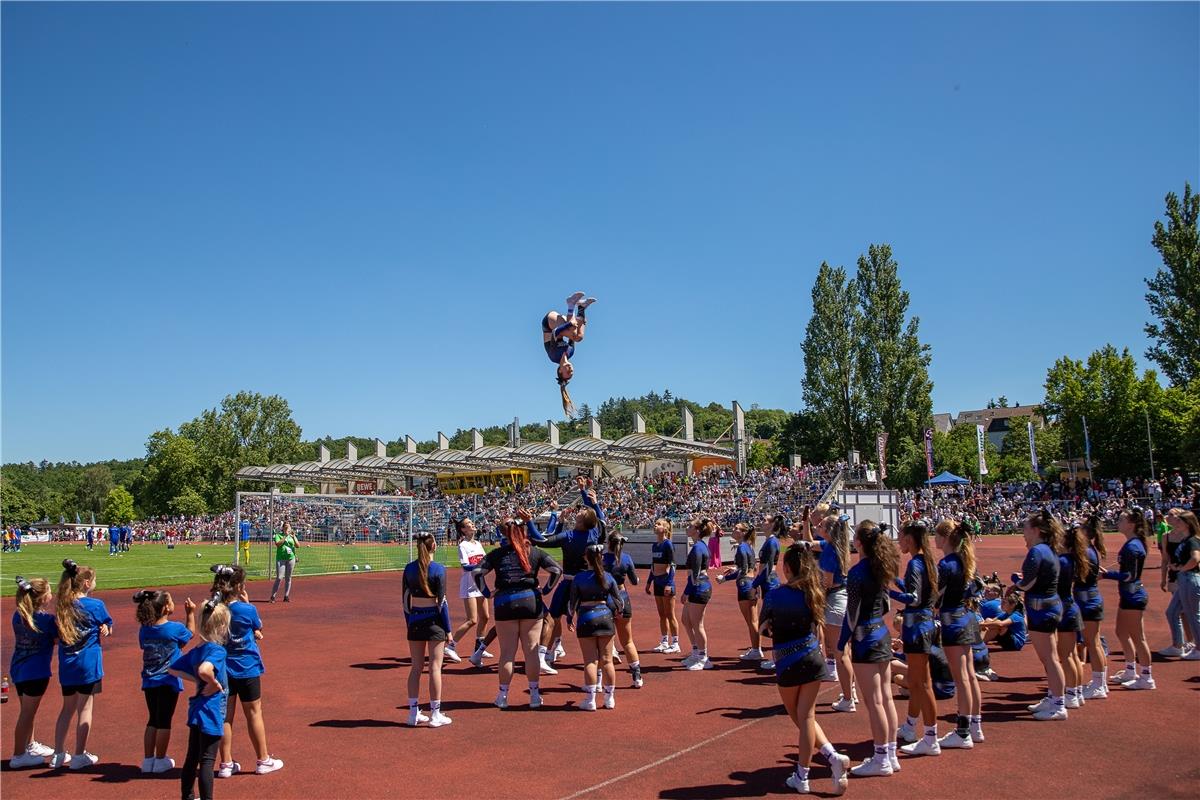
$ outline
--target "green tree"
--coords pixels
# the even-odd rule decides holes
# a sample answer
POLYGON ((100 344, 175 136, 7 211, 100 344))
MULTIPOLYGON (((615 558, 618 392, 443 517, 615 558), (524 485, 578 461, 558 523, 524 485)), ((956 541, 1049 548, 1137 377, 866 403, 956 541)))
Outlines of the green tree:
POLYGON ((202 494, 204 487, 204 470, 201 463, 199 447, 195 441, 165 429, 152 434, 147 441, 146 463, 136 487, 139 503, 146 512, 152 515, 172 513, 171 504, 174 499, 188 492, 202 494))
POLYGON ((750 469, 760 469, 771 466, 773 462, 771 449, 763 441, 753 441, 750 445, 749 452, 747 458, 747 464, 750 469))
POLYGON ((1197 226, 1200 215, 1200 195, 1193 194, 1189 183, 1185 183, 1183 202, 1172 192, 1165 197, 1167 225, 1155 221, 1152 243, 1160 254, 1163 264, 1152 278, 1146 280, 1148 291, 1145 297, 1156 322, 1146 323, 1145 332, 1154 342, 1145 354, 1160 366, 1173 385, 1181 386, 1200 378, 1200 231, 1197 226))
POLYGON ((836 458, 839 454, 837 450, 838 444, 834 441, 833 434, 829 426, 822 424, 815 413, 806 409, 790 416, 781 433, 777 445, 778 452, 777 463, 786 463, 788 455, 799 454, 805 463, 826 463, 836 458))
POLYGON ((168 507, 171 514, 186 516, 198 516, 207 513, 207 506, 203 498, 194 489, 186 488, 169 502, 168 507))
POLYGON ((2 480, 0 484, 0 521, 6 525, 12 524, 25 525, 38 520, 39 516, 37 505, 19 487, 8 480, 2 480))
POLYGON ((862 360, 859 356, 861 345, 858 335, 862 328, 856 288, 843 267, 831 267, 823 261, 818 271, 812 290, 812 314, 806 326, 802 348, 804 364, 803 391, 804 405, 813 414, 804 420, 805 424, 827 424, 831 435, 825 438, 832 440, 834 451, 847 452, 862 442, 863 384, 860 373, 862 360))
POLYGON ((83 472, 74 494, 75 508, 82 514, 88 514, 90 519, 90 512, 100 513, 108 493, 115 485, 112 473, 108 466, 101 464, 96 464, 86 468, 83 472))
MULTIPOLYGON (((910 445, 921 440, 923 428, 932 417, 931 382, 928 371, 931 360, 931 348, 919 340, 919 317, 908 317, 909 294, 902 289, 896 262, 889 245, 870 245, 867 254, 859 257, 856 282, 859 296, 860 309, 857 357, 859 374, 862 378, 865 416, 862 449, 871 453, 875 436, 879 431, 888 431, 890 438, 889 450, 892 454, 909 452, 910 445)), ((889 455, 889 466, 897 462, 889 455)))
POLYGON ((135 518, 133 496, 124 488, 118 486, 109 491, 104 504, 102 514, 103 521, 112 524, 123 524, 131 522, 135 518))

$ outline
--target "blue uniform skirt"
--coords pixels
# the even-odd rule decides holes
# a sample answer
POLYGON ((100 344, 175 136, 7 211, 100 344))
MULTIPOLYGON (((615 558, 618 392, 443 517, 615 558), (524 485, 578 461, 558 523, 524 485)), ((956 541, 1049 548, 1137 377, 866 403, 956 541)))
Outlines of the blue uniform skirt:
POLYGON ((903 611, 903 623, 901 637, 903 652, 907 654, 929 654, 933 645, 936 626, 932 609, 916 609, 903 611))
POLYGON ((545 610, 540 593, 531 589, 498 591, 494 597, 494 605, 495 617, 497 621, 506 621, 532 619, 536 619, 542 616, 545 610))
POLYGON ((580 608, 575 623, 576 633, 579 638, 600 637, 611 636, 615 634, 615 622, 612 610, 606 603, 598 603, 591 606, 580 608))
POLYGON ((757 589, 754 584, 754 580, 749 577, 745 577, 736 581, 737 595, 737 601, 756 601, 758 597, 757 589))
POLYGON ((822 680, 826 667, 815 635, 811 634, 800 639, 774 643, 773 654, 777 679, 780 686, 791 687, 822 680))
POLYGON ((1104 609, 1102 595, 1097 587, 1090 587, 1086 589, 1076 590, 1073 595, 1074 601, 1080 611, 1083 621, 1102 621, 1104 617, 1104 609))
POLYGON ((433 607, 417 607, 405 613, 408 641, 447 641, 449 628, 448 611, 444 604, 433 607))
POLYGON ((1027 626, 1029 631, 1044 633, 1056 633, 1064 611, 1059 596, 1055 595, 1047 598, 1032 598, 1027 596, 1025 601, 1027 626))
POLYGON ((689 603, 702 605, 706 605, 711 598, 711 593, 712 589, 710 581, 704 580, 697 584, 693 584, 689 579, 684 591, 684 596, 689 603))
POLYGON ((1119 583, 1119 608, 1129 610, 1145 610, 1148 604, 1148 595, 1141 580, 1119 583))
POLYGON ((1073 601, 1069 603, 1063 603, 1063 612, 1057 628, 1058 632, 1073 632, 1077 633, 1083 631, 1083 620, 1080 609, 1073 601))
POLYGON ((977 614, 963 607, 943 611, 940 615, 942 646, 972 646, 982 641, 977 614))
POLYGON ((889 663, 892 659, 892 653, 888 629, 882 618, 874 618, 859 623, 853 630, 850 642, 850 653, 852 663, 889 663))

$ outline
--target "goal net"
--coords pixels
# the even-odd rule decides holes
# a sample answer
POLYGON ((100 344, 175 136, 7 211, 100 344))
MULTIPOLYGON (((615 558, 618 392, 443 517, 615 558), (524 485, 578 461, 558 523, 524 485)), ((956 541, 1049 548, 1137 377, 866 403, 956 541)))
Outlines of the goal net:
MULTIPOLYGON (((249 524, 250 544, 239 541, 237 560, 251 577, 274 577, 276 550, 272 538, 288 521, 299 543, 294 574, 309 575, 401 569, 414 558, 413 536, 431 531, 443 546, 449 537, 449 510, 444 500, 416 500, 407 497, 364 495, 328 495, 238 492, 236 512, 239 533, 245 520, 249 524)), ((439 546, 439 557, 448 552, 439 546)))

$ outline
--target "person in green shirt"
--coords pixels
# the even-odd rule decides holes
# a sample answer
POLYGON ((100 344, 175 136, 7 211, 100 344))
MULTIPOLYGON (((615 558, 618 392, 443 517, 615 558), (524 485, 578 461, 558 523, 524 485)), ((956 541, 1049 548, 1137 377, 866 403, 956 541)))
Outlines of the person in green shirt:
POLYGON ((284 522, 282 531, 276 532, 273 537, 273 541, 276 548, 276 574, 270 598, 271 603, 275 602, 281 580, 284 581, 284 603, 290 602, 290 593, 292 585, 292 576, 297 557, 296 550, 299 545, 289 522, 284 522))
POLYGON ((1162 551, 1164 536, 1170 529, 1170 525, 1167 523, 1161 510, 1154 511, 1155 522, 1154 526, 1158 548, 1162 551))

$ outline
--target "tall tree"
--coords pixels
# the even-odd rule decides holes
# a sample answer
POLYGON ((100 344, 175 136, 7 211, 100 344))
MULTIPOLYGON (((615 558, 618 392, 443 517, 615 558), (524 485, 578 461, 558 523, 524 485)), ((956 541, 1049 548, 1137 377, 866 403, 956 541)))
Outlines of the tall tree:
POLYGON ((167 429, 153 433, 147 441, 147 451, 146 464, 135 487, 139 506, 147 513, 154 515, 175 513, 171 506, 173 499, 189 492, 201 495, 205 492, 205 471, 201 464, 199 445, 185 436, 177 435, 167 429))
POLYGON ((134 515, 133 496, 125 489, 119 486, 110 490, 104 504, 102 512, 102 521, 111 524, 123 524, 133 521, 134 515))
POLYGON ((823 261, 818 271, 812 290, 812 314, 807 324, 802 348, 804 361, 803 394, 804 404, 812 414, 804 422, 828 425, 835 451, 844 453, 858 445, 862 438, 862 411, 864 400, 858 353, 860 343, 856 337, 862 326, 855 284, 850 281, 843 267, 832 267, 823 261))
POLYGON ((1193 195, 1190 183, 1186 183, 1182 202, 1172 191, 1165 198, 1167 222, 1155 221, 1152 244, 1159 251, 1163 264, 1152 278, 1146 280, 1148 291, 1145 298, 1156 321, 1145 325, 1145 333, 1155 341, 1145 354, 1160 366, 1173 385, 1181 386, 1200 378, 1200 231, 1197 224, 1200 217, 1200 195, 1193 195))
POLYGON ((83 514, 90 512, 100 513, 108 493, 115 485, 112 473, 108 466, 101 464, 95 464, 84 470, 75 492, 75 507, 77 511, 83 514))
POLYGON ((871 451, 875 434, 884 430, 891 436, 889 450, 898 453, 907 450, 907 445, 919 441, 922 429, 932 415, 931 382, 928 372, 931 356, 930 346, 919 341, 919 317, 908 317, 909 294, 901 288, 898 267, 888 244, 870 246, 866 255, 859 257, 856 283, 860 302, 858 354, 858 372, 862 377, 865 415, 863 447, 871 451))

